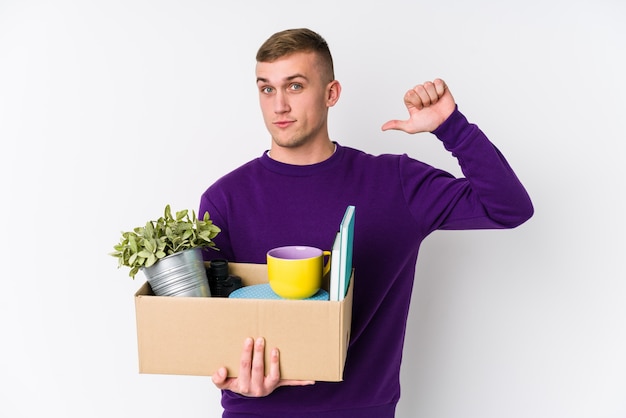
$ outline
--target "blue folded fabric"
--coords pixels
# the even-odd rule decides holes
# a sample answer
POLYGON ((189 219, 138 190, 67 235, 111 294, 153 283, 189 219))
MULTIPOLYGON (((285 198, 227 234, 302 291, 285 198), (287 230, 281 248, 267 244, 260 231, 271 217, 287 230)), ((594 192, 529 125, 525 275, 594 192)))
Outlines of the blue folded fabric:
MULTIPOLYGON (((245 286, 232 292, 229 296, 229 298, 238 298, 261 299, 288 300, 277 295, 271 288, 269 284, 260 284, 258 285, 245 286)), ((329 293, 321 288, 316 294, 308 298, 300 300, 329 300, 329 293)))

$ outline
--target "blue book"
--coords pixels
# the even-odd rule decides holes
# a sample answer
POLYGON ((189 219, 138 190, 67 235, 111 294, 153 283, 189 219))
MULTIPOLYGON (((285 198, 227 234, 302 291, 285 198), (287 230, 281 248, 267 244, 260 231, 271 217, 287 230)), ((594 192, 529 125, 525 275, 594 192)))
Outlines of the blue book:
POLYGON ((354 236, 355 210, 355 206, 349 205, 346 210, 340 226, 340 258, 339 281, 339 300, 343 300, 347 292, 352 269, 353 246, 354 236))
POLYGON ((329 300, 334 301, 339 301, 339 278, 340 274, 339 274, 341 267, 340 263, 341 255, 340 257, 341 249, 340 250, 341 242, 341 236, 339 230, 336 234, 332 247, 331 252, 331 265, 330 270, 329 293, 329 300))

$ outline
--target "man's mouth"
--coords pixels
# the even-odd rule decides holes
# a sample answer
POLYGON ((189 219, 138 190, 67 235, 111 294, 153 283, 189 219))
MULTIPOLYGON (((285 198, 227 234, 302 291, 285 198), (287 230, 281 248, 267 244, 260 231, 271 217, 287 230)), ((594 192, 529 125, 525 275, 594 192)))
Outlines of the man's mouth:
POLYGON ((296 121, 288 120, 280 120, 282 121, 277 121, 273 123, 276 126, 280 128, 284 128, 289 126, 295 122, 296 121))

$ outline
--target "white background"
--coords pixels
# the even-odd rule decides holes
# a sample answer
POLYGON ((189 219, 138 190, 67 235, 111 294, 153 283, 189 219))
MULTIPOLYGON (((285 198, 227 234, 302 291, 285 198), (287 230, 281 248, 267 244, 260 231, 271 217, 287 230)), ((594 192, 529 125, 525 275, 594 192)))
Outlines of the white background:
POLYGON ((329 41, 344 94, 330 116, 331 139, 374 153, 401 152, 459 174, 457 163, 430 134, 412 136, 378 129, 388 119, 406 117, 401 97, 410 86, 438 77, 445 79, 465 116, 479 125, 504 153, 531 194, 537 214, 520 228, 506 231, 436 232, 424 243, 420 256, 407 334, 398 417, 451 418, 626 418, 626 288, 624 268, 625 163, 624 124, 626 5, 619 0, 522 1, 464 0, 359 2, 230 1, 66 0, 54 1, 0 0, 0 183, 1 187, 0 292, 0 417, 218 417, 220 396, 207 377, 139 375, 137 362, 133 294, 144 280, 141 274, 133 282, 108 254, 121 233, 160 215, 167 202, 176 210, 197 208, 200 194, 217 178, 270 147, 260 115, 254 77, 255 53, 260 44, 275 31, 304 25, 320 32, 329 41))

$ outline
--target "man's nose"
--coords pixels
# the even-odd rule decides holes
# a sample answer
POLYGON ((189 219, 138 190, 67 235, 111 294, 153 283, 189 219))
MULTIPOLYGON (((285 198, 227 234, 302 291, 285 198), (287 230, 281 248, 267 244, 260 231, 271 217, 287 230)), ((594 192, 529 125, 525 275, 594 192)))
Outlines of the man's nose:
POLYGON ((285 93, 281 92, 278 92, 275 97, 274 105, 274 109, 275 113, 285 113, 289 111, 289 106, 287 98, 285 93))

